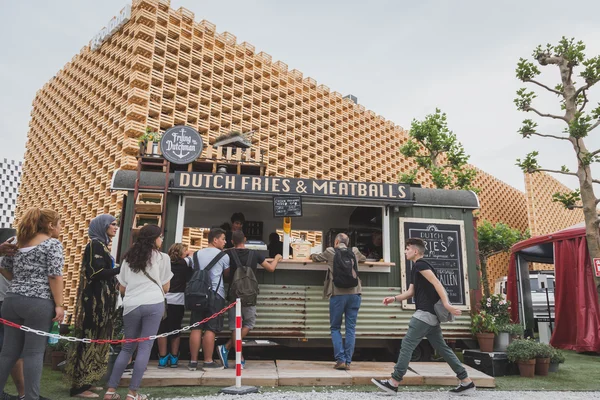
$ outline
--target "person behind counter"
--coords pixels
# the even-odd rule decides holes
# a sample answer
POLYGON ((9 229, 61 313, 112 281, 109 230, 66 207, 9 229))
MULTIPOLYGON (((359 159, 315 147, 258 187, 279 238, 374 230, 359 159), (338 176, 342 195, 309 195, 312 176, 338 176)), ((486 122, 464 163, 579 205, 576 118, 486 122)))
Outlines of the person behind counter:
POLYGON ((352 253, 348 248, 349 238, 345 233, 341 233, 336 236, 334 243, 334 248, 330 247, 320 254, 311 254, 311 260, 318 262, 328 262, 328 269, 324 289, 324 298, 329 298, 330 328, 336 363, 334 369, 345 370, 350 368, 355 345, 355 331, 358 313, 361 303, 361 282, 357 272, 357 262, 364 262, 366 258, 356 247, 352 247, 352 253), (339 263, 341 259, 348 259, 354 263, 352 272, 355 282, 355 286, 338 287, 333 281, 339 282, 334 275, 334 264, 339 263), (345 319, 345 344, 342 338, 341 331, 342 315, 345 319))
MULTIPOLYGON (((283 256, 283 243, 280 239, 280 235, 276 232, 272 232, 269 236, 269 243, 267 247, 269 252, 269 258, 275 258, 278 254, 283 256)), ((293 251, 291 246, 289 246, 289 254, 292 255, 293 251)))
POLYGON ((230 217, 231 223, 231 230, 226 231, 226 240, 225 249, 232 248, 235 246, 232 240, 232 233, 236 231, 242 231, 245 222, 245 218, 244 214, 240 212, 236 212, 230 217))
POLYGON ((383 258, 382 239, 382 233, 377 231, 372 233, 371 242, 365 247, 365 252, 367 259, 376 260, 378 261, 383 258))

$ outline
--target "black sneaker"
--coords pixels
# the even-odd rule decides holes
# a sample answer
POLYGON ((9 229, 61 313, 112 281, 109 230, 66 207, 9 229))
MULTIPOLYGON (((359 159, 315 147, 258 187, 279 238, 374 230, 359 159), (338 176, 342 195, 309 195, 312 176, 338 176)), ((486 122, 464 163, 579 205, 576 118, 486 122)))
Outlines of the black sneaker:
POLYGON ((455 395, 463 396, 464 395, 469 395, 475 392, 476 388, 475 384, 471 381, 470 383, 466 384, 466 385, 462 383, 460 384, 455 388, 450 390, 449 393, 455 395))
POLYGON ((5 392, 2 392, 1 396, 0 394, 0 400, 17 400, 20 398, 17 396, 11 395, 5 392))
POLYGON ((378 380, 373 378, 371 381, 373 383, 380 389, 385 392, 391 394, 397 394, 398 390, 398 386, 394 386, 388 381, 390 380, 378 380))
POLYGON ((127 365, 124 371, 125 372, 132 372, 133 370, 134 365, 134 361, 133 361, 127 365))
POLYGON ((196 361, 190 361, 188 364, 188 370, 191 371, 196 371, 198 366, 198 362, 196 361))

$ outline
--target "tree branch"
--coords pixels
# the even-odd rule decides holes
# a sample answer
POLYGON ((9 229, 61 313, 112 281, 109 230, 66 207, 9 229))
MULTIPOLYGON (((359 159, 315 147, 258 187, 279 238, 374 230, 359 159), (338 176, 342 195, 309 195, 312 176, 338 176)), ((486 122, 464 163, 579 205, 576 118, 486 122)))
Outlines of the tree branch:
POLYGON ((584 98, 584 100, 581 106, 578 110, 580 112, 582 112, 586 105, 587 105, 588 101, 585 89, 582 93, 584 98))
POLYGON ((562 120, 568 124, 569 122, 566 117, 549 114, 544 114, 542 113, 530 106, 526 106, 528 107, 525 107, 524 111, 532 111, 539 115, 539 116, 544 117, 555 119, 559 119, 562 120))
POLYGON ((557 139, 558 140, 563 140, 570 141, 569 138, 546 134, 542 134, 535 132, 530 132, 531 135, 536 135, 541 137, 557 139))
POLYGON ((580 93, 584 92, 590 88, 592 86, 587 84, 583 86, 576 90, 575 94, 576 98, 580 93))
POLYGON ((590 157, 592 157, 600 153, 600 149, 598 150, 597 150, 593 152, 589 153, 590 157))
POLYGON ((600 120, 598 121, 593 125, 592 125, 588 131, 589 132, 591 131, 600 125, 600 120))
POLYGON ((531 79, 528 79, 523 82, 530 82, 535 84, 549 91, 558 95, 563 95, 563 93, 559 91, 549 87, 535 80, 531 79))
POLYGON ((592 182, 595 183, 600 184, 600 180, 592 179, 592 182))
POLYGON ((537 171, 542 172, 556 173, 561 174, 573 176, 577 176, 577 174, 573 172, 561 171, 557 170, 541 169, 537 169, 537 171))

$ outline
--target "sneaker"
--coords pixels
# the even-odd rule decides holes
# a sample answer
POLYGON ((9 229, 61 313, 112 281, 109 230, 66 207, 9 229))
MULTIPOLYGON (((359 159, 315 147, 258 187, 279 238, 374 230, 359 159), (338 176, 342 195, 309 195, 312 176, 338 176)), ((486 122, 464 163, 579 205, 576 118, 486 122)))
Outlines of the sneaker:
POLYGON ((476 388, 475 384, 472 381, 467 384, 460 383, 456 388, 450 390, 449 393, 455 395, 463 396, 464 395, 469 395, 475 392, 476 388))
POLYGON ((127 365, 124 371, 125 372, 132 372, 133 370, 134 365, 134 361, 133 361, 127 365))
POLYGON ((389 394, 397 394, 398 390, 398 387, 391 384, 389 380, 378 380, 373 378, 371 381, 373 383, 380 389, 385 392, 389 394))
POLYGON ((173 368, 178 368, 178 364, 179 356, 169 355, 170 357, 169 361, 170 363, 170 367, 173 368))
POLYGON ((347 368, 346 362, 338 361, 333 368, 337 370, 346 370, 347 368))
POLYGON ((219 345, 217 348, 219 356, 220 359, 225 369, 229 368, 228 365, 228 355, 229 351, 226 349, 225 345, 219 345))
POLYGON ((158 368, 161 369, 166 368, 168 365, 169 367, 170 357, 172 355, 168 354, 164 356, 159 356, 158 368))
POLYGON ((198 362, 196 361, 190 361, 188 364, 188 370, 191 371, 196 371, 198 367, 198 362))
POLYGON ((3 391, 1 395, 0 396, 0 400, 17 400, 19 399, 18 396, 14 396, 7 393, 3 391))
POLYGON ((204 371, 211 370, 220 370, 224 369, 224 367, 220 365, 213 361, 214 362, 204 362, 202 370, 203 369, 204 371))

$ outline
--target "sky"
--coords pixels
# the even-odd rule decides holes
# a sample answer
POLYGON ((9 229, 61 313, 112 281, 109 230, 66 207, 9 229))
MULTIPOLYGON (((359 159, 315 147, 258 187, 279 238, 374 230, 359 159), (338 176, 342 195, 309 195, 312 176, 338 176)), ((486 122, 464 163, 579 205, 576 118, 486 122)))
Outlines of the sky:
MULTIPOLYGON (((517 111, 513 103, 516 90, 524 85, 515 78, 515 67, 520 57, 529 57, 538 44, 557 43, 563 35, 586 42, 588 56, 600 55, 600 25, 597 21, 600 5, 598 0, 544 1, 422 0, 418 1, 396 0, 309 0, 299 1, 277 0, 171 0, 171 8, 183 7, 195 13, 196 22, 205 19, 217 25, 217 32, 226 31, 236 35, 238 43, 246 41, 278 60, 338 92, 357 96, 359 104, 408 130, 413 119, 422 119, 439 108, 448 114, 448 125, 464 146, 472 164, 520 190, 524 190, 524 176, 514 161, 533 150, 539 150, 541 167, 558 170, 562 164, 575 169, 575 153, 568 142, 542 138, 523 139, 516 133, 523 119, 532 118, 538 122, 540 132, 559 135, 565 127, 563 122, 548 120, 517 111)), ((127 0, 18 1, 0 0, 0 33, 2 53, 0 58, 0 158, 23 160, 32 104, 36 92, 79 52, 102 27, 125 6, 127 0)), ((536 88, 539 95, 532 105, 544 112, 560 112, 556 96, 536 88)), ((558 70, 547 66, 539 79, 552 87, 559 82, 558 70)), ((599 129, 585 141, 590 151, 600 148, 599 129)), ((590 92, 590 103, 595 106, 600 100, 600 84, 590 92)), ((555 176, 566 185, 574 189, 578 183, 575 177, 555 176)), ((600 178, 600 167, 593 171, 600 178)))

